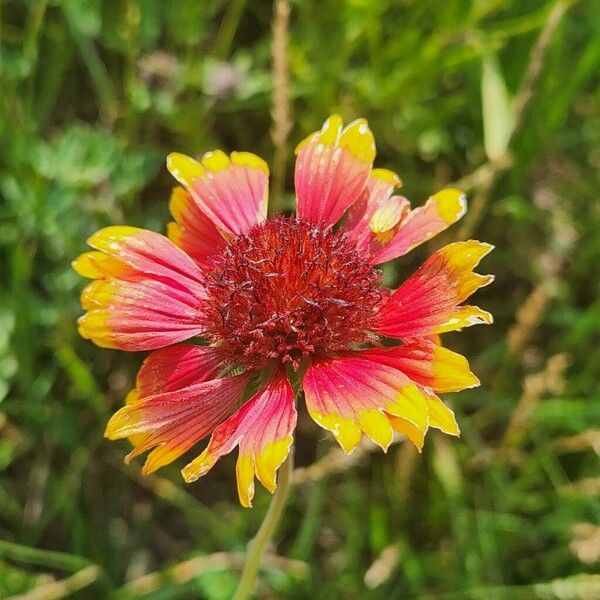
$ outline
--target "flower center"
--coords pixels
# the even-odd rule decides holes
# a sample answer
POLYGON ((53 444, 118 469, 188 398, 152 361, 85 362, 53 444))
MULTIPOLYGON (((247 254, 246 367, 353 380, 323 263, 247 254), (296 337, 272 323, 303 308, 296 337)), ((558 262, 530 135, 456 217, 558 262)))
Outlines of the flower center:
POLYGON ((373 319, 386 292, 380 283, 381 275, 358 249, 352 240, 331 230, 292 218, 279 217, 270 219, 231 241, 222 253, 214 259, 209 271, 207 285, 208 298, 203 309, 207 319, 206 332, 211 342, 221 345, 231 361, 260 369, 273 361, 290 364, 297 370, 302 359, 315 355, 324 355, 346 349, 349 345, 365 343, 375 338, 371 328, 373 319))

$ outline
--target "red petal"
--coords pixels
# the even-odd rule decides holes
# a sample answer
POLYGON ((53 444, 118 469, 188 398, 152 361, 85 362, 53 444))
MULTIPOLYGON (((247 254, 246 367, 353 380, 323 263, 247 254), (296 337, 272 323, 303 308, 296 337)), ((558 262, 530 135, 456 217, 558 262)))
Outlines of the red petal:
POLYGON ((291 386, 285 378, 278 376, 249 400, 234 414, 215 430, 207 447, 201 455, 185 467, 182 472, 186 481, 191 482, 206 474, 214 465, 220 457, 230 452, 239 444, 239 455, 236 469, 240 502, 247 507, 251 506, 254 493, 254 476, 256 475, 264 486, 272 493, 276 487, 276 471, 288 455, 297 418, 291 386))
POLYGON ((295 186, 297 198, 297 211, 300 218, 315 224, 332 225, 336 223, 353 202, 361 196, 369 175, 375 154, 374 138, 364 119, 356 120, 343 129, 341 117, 334 115, 326 120, 321 130, 311 135, 298 145, 295 172, 295 186))

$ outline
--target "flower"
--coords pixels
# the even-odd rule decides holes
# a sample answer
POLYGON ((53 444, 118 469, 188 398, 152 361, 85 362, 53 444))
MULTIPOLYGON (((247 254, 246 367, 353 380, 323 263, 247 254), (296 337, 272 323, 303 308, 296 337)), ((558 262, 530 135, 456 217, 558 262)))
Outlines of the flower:
POLYGON ((135 388, 106 426, 109 439, 129 438, 134 447, 127 460, 150 450, 142 470, 148 474, 178 458, 210 433, 209 445, 181 471, 189 483, 208 472, 220 457, 239 447, 236 474, 241 504, 251 507, 255 477, 272 493, 276 487, 276 472, 289 453, 297 418, 292 383, 302 387, 308 412, 317 424, 332 433, 346 453, 355 448, 364 433, 386 451, 396 430, 421 449, 429 427, 457 436, 460 432, 453 413, 436 394, 480 385, 464 357, 439 344, 438 334, 493 320, 489 312, 462 303, 476 290, 494 279, 472 271, 493 246, 472 240, 450 244, 435 252, 396 291, 383 288, 378 264, 402 256, 457 221, 466 212, 466 197, 457 189, 444 189, 413 210, 408 200, 394 193, 401 183, 395 172, 372 168, 376 144, 365 120, 359 119, 345 126, 336 114, 298 146, 295 173, 297 215, 267 218, 268 168, 263 160, 247 152, 208 151, 199 162, 179 153, 169 154, 166 166, 182 186, 174 188, 169 205, 175 222, 168 224, 168 235, 119 225, 100 230, 87 241, 93 249, 73 261, 76 272, 93 280, 83 291, 81 300, 85 313, 79 320, 79 332, 100 346, 132 351, 152 351, 140 369, 135 388))

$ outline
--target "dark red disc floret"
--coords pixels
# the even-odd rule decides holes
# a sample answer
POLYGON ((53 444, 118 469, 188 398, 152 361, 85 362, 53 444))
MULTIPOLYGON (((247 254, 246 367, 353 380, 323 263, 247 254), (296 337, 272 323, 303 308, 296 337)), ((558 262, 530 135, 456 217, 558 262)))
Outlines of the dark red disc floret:
POLYGON ((246 234, 233 239, 221 254, 214 259, 208 274, 207 289, 208 295, 203 311, 206 316, 206 332, 211 342, 220 345, 231 361, 260 369, 274 361, 289 363, 297 370, 303 357, 327 355, 373 340, 372 322, 386 292, 381 285, 381 274, 357 248, 352 240, 332 230, 293 218, 277 217, 257 225, 246 234))

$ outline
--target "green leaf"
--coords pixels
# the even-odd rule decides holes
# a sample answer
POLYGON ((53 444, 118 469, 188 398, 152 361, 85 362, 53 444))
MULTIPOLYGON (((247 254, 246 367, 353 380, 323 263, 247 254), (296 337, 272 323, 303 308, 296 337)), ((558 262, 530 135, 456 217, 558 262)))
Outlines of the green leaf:
POLYGON ((102 23, 101 9, 99 0, 63 0, 62 4, 63 10, 67 11, 73 27, 75 27, 79 33, 86 36, 95 37, 99 34, 102 23))
POLYGON ((514 113, 510 97, 496 55, 488 51, 482 57, 482 70, 481 87, 484 146, 487 157, 493 161, 500 159, 505 153, 508 148, 510 140, 514 127, 514 113))
POLYGON ((41 143, 33 149, 31 159, 33 168, 42 175, 70 187, 91 187, 99 184, 107 180, 108 176, 114 169, 120 157, 120 150, 116 139, 107 132, 82 124, 73 124, 51 143, 41 143))

